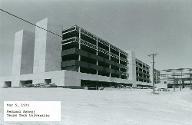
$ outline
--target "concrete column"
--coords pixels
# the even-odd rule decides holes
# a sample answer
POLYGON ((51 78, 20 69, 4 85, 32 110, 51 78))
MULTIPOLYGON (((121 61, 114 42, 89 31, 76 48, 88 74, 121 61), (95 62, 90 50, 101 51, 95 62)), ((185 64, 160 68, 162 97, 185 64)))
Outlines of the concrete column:
POLYGON ((22 74, 28 74, 33 73, 33 67, 34 51, 34 35, 33 33, 28 31, 21 30, 15 33, 14 49, 13 56, 12 73, 13 76, 18 76, 22 74))
MULTIPOLYGON (((98 57, 98 38, 96 38, 96 54, 98 57)), ((98 60, 96 60, 96 64, 98 67, 98 60)), ((96 74, 98 75, 98 70, 96 70, 96 74)))
POLYGON ((128 65, 128 69, 127 74, 128 72, 129 76, 128 80, 132 81, 133 85, 134 88, 136 85, 136 63, 135 58, 136 60, 135 56, 135 52, 133 51, 127 51, 128 55, 128 59, 129 63, 128 65))
POLYGON ((120 63, 120 50, 118 51, 119 53, 119 65, 120 63))
MULTIPOLYGON (((34 67, 33 72, 36 73, 45 72, 45 63, 46 49, 47 33, 47 32, 37 27, 35 27, 35 45, 34 60, 34 67)), ((45 29, 47 29, 47 27, 48 19, 43 19, 45 20, 42 20, 36 23, 36 25, 37 25, 45 29)))
MULTIPOLYGON (((78 38, 79 36, 79 42, 78 40, 79 46, 79 48, 77 49, 81 50, 81 28, 79 26, 79 34, 78 38)), ((78 61, 82 60, 81 59, 81 56, 79 54, 78 61)), ((78 72, 80 72, 80 65, 78 68, 78 72)))
POLYGON ((12 75, 20 75, 21 67, 22 50, 23 35, 23 30, 16 32, 15 35, 14 45, 13 58, 12 71, 12 75))
MULTIPOLYGON (((109 46, 109 59, 111 62, 111 54, 110 43, 109 46)), ((109 66, 109 69, 111 69, 111 63, 109 66)), ((109 77, 111 77, 111 73, 110 72, 109 77)))
MULTIPOLYGON (((62 41, 61 37, 55 35, 37 27, 35 27, 35 44, 34 61, 33 72, 35 73, 39 73, 49 71, 54 71, 61 70, 61 39, 62 41)), ((55 33, 59 34, 61 33, 61 29, 60 28, 56 29, 55 27, 48 24, 48 19, 46 18, 42 20, 35 24, 47 30, 49 30, 55 33)))

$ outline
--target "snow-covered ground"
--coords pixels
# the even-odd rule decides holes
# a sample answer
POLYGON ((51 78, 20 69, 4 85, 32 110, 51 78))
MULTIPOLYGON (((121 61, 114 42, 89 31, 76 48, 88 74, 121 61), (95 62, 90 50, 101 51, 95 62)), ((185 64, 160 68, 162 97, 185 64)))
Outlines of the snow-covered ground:
POLYGON ((0 124, 5 125, 192 125, 192 91, 187 89, 180 92, 181 91, 160 92, 160 94, 155 95, 151 94, 151 90, 123 89, 109 90, 111 89, 101 91, 91 90, 78 90, 59 88, 0 88, 0 124), (62 122, 3 122, 3 100, 7 100, 12 101, 12 100, 23 101, 62 101, 62 122))

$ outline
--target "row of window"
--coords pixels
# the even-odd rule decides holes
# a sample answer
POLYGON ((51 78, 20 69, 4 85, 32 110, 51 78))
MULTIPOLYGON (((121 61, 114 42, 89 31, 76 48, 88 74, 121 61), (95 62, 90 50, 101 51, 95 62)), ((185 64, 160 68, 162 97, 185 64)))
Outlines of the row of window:
POLYGON ((149 73, 148 69, 146 72, 146 69, 143 69, 136 67, 136 71, 139 71, 144 73, 149 74, 149 73))

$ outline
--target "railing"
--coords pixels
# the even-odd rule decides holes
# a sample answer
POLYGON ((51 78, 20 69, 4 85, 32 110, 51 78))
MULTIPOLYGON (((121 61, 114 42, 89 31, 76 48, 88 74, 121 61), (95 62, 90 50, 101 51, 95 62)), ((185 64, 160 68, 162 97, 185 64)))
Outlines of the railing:
POLYGON ((116 47, 112 45, 110 45, 111 48, 119 53, 119 49, 116 47))
POLYGON ((98 42, 104 45, 110 46, 108 45, 110 45, 112 49, 113 49, 119 52, 119 51, 126 56, 129 55, 127 53, 112 45, 108 42, 100 38, 86 30, 75 25, 75 26, 72 27, 63 31, 63 35, 64 34, 71 32, 76 31, 80 28, 81 29, 81 33, 95 40, 98 40, 98 42))
POLYGON ((73 26, 69 28, 62 31, 63 35, 64 34, 68 32, 74 31, 76 28, 77 27, 73 26))
MULTIPOLYGON (((80 41, 82 45, 84 45, 95 50, 99 52, 101 52, 107 55, 111 55, 110 56, 115 58, 119 60, 120 58, 121 61, 128 62, 128 60, 121 57, 118 56, 120 55, 117 55, 104 49, 100 47, 97 47, 97 46, 93 44, 88 42, 88 41, 81 39, 81 41, 80 41)), ((62 41, 62 43, 62 45, 66 45, 74 42, 79 42, 79 39, 76 37, 71 37, 73 38, 69 38, 62 41), (64 43, 63 42, 68 41, 68 40, 72 40, 70 42, 64 43)))
POLYGON ((81 33, 85 35, 94 39, 95 41, 97 37, 92 34, 84 29, 82 27, 81 29, 81 33))
MULTIPOLYGON (((111 53, 108 51, 107 51, 104 49, 100 47, 97 47, 97 46, 93 44, 88 42, 89 41, 83 40, 81 38, 81 44, 85 45, 86 46, 96 50, 96 51, 101 52, 107 55, 109 55, 117 59, 119 59, 119 56, 115 54, 111 53)), ((128 60, 123 58, 120 58, 121 61, 128 62, 128 60)))
POLYGON ((71 40, 72 41, 77 40, 77 37, 72 37, 70 38, 69 38, 62 40, 62 44, 66 41, 71 40))
POLYGON ((74 38, 65 39, 67 40, 62 41, 62 45, 66 45, 71 43, 78 42, 78 38, 76 37, 72 37, 74 38), (69 40, 71 39, 72 40, 66 43, 63 42, 69 40))
POLYGON ((98 38, 98 42, 109 47, 109 43, 104 40, 100 38, 98 38))
POLYGON ((111 56, 119 60, 119 56, 115 54, 111 53, 110 54, 111 56))
POLYGON ((81 39, 81 44, 82 44, 93 49, 97 50, 97 46, 86 41, 81 39))
POLYGON ((121 52, 124 56, 128 56, 129 55, 125 52, 121 50, 120 49, 120 54, 121 52))

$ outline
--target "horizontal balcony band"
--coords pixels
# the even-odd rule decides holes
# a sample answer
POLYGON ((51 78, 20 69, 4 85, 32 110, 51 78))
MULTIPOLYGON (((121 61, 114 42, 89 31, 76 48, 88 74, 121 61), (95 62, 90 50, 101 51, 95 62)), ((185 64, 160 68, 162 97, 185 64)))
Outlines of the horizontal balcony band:
POLYGON ((78 31, 75 29, 73 30, 71 30, 66 32, 62 32, 62 35, 64 35, 71 32, 78 31))
POLYGON ((77 40, 78 40, 78 37, 69 37, 71 38, 64 39, 63 38, 62 43, 69 40, 74 40, 72 41, 77 40))
POLYGON ((107 41, 102 39, 95 35, 96 34, 91 33, 83 28, 77 27, 79 26, 75 26, 71 27, 71 31, 70 28, 63 31, 62 32, 63 35, 69 33, 69 32, 78 31, 79 28, 82 30, 80 32, 85 35, 89 37, 94 39, 95 40, 96 40, 101 43, 108 46, 110 45, 112 49, 116 50, 116 51, 120 52, 126 56, 128 55, 126 52, 118 48, 111 44, 107 41), (67 31, 68 29, 69 31, 67 31), (65 32, 66 31, 68 32, 65 32))
POLYGON ((98 51, 111 56, 117 59, 121 58, 119 59, 125 62, 127 62, 127 59, 124 58, 119 56, 120 55, 117 55, 111 52, 107 51, 104 49, 100 47, 97 47, 97 46, 93 44, 88 42, 89 41, 83 40, 81 38, 81 44, 86 45, 86 46, 96 50, 97 51, 98 51))
MULTIPOLYGON (((95 45, 85 40, 81 39, 81 43, 79 44, 82 44, 99 52, 101 52, 107 55, 111 55, 110 56, 115 58, 119 60, 120 59, 122 61, 127 62, 128 60, 122 57, 121 57, 118 55, 111 52, 107 51, 104 49, 100 47, 98 47, 95 45)), ((68 39, 62 41, 62 42, 66 41, 70 39, 71 39, 75 40, 67 43, 62 43, 62 45, 66 45, 74 42, 78 42, 78 38, 77 37, 73 37, 68 39)))
POLYGON ((123 68, 128 69, 128 67, 122 64, 116 63, 110 60, 106 59, 103 57, 101 57, 97 55, 87 52, 83 50, 81 50, 74 48, 73 48, 66 50, 62 51, 62 54, 61 55, 63 56, 71 54, 75 54, 87 57, 93 59, 103 62, 105 62, 109 64, 110 65, 114 65, 120 67, 118 68, 123 68))
POLYGON ((108 73, 113 73, 121 75, 123 74, 124 75, 127 73, 120 71, 108 68, 107 68, 93 64, 92 64, 85 62, 75 60, 72 60, 68 61, 62 62, 62 67, 76 66, 80 66, 81 67, 94 69, 98 71, 104 71, 108 73))

